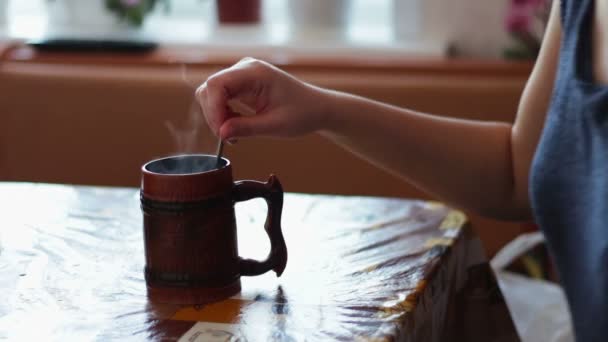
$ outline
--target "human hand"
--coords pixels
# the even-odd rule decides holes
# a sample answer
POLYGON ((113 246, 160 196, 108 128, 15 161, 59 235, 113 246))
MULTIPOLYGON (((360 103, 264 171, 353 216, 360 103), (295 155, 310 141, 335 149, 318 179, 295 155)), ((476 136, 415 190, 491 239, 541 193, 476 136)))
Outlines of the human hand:
POLYGON ((308 84, 268 63, 251 58, 245 58, 234 65, 211 76, 196 91, 196 96, 212 132, 223 140, 231 140, 244 137, 257 136, 291 137, 306 134, 323 128, 325 117, 324 102, 325 94, 324 90, 308 84))

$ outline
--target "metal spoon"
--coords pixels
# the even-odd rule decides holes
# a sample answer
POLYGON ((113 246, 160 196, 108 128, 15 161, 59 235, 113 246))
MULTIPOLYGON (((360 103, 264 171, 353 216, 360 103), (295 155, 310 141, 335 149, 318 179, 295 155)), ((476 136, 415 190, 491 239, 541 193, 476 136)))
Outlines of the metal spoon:
POLYGON ((216 168, 220 168, 221 167, 221 163, 223 151, 224 143, 222 139, 220 139, 222 138, 218 139, 218 143, 216 153, 217 157, 216 158, 216 168))
MULTIPOLYGON (((248 116, 252 116, 256 114, 253 109, 237 99, 231 99, 228 101, 228 105, 232 111, 241 115, 248 116)), ((216 168, 220 168, 224 145, 224 141, 220 138, 218 142, 216 153, 217 157, 216 158, 216 168)))

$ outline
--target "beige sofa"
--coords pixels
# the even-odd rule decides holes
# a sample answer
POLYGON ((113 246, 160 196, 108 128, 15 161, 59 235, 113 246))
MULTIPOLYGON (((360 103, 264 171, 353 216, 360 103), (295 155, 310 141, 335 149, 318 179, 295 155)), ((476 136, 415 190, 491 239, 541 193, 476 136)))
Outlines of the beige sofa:
MULTIPOLYGON (((138 186, 140 166, 147 160, 173 153, 198 151, 212 153, 216 142, 200 119, 194 146, 178 146, 167 125, 185 131, 190 130, 193 87, 215 71, 230 63, 230 59, 212 63, 199 60, 188 64, 185 69, 177 63, 161 64, 145 60, 138 64, 110 58, 71 58, 31 56, 25 49, 4 49, 0 72, 0 181, 29 181, 128 186, 138 186)), ((413 61, 396 65, 351 65, 319 61, 299 62, 295 61, 282 66, 302 78, 315 84, 351 92, 419 110, 457 117, 509 121, 513 120, 517 102, 529 70, 528 66, 497 63, 437 62, 413 61)), ((278 175, 287 191, 300 192, 429 198, 408 184, 372 166, 316 135, 290 140, 258 139, 243 140, 226 149, 226 155, 232 160, 236 178, 265 179, 271 172, 278 175)), ((473 216, 473 221, 489 251, 493 252, 509 238, 521 230, 521 225, 499 223, 473 216)))

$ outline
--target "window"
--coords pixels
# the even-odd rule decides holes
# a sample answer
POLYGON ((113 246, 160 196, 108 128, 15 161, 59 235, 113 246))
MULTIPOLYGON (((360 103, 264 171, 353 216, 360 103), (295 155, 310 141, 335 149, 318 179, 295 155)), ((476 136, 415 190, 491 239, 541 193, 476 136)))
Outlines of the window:
MULTIPOLYGON (((299 5, 313 2, 297 0, 263 0, 263 24, 246 27, 217 26, 214 0, 171 0, 171 10, 167 15, 160 7, 146 18, 144 25, 138 29, 131 29, 115 24, 115 18, 104 10, 103 0, 56 0, 50 3, 45 0, 30 0, 26 1, 12 0, 8 10, 8 22, 5 30, 9 37, 22 38, 33 38, 48 35, 87 37, 139 37, 157 41, 166 44, 197 44, 238 48, 238 46, 288 46, 296 49, 301 42, 311 49, 350 47, 362 48, 382 52, 383 50, 400 53, 421 52, 425 54, 443 54, 444 48, 439 42, 435 45, 421 42, 396 40, 394 32, 394 0, 351 0, 351 6, 346 16, 346 24, 343 30, 326 30, 322 32, 311 32, 315 25, 307 27, 290 15, 289 1, 297 1, 299 5), (65 5, 69 1, 76 1, 85 12, 71 16, 65 5)), ((313 1, 317 4, 324 4, 327 2, 313 1)))

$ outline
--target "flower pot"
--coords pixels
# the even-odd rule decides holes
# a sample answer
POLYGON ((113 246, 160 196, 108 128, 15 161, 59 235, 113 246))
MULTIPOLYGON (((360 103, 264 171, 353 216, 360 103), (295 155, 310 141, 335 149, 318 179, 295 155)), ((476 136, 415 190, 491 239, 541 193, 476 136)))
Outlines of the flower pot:
POLYGON ((424 41, 442 45, 452 53, 461 56, 467 56, 493 58, 501 57, 504 47, 509 44, 510 38, 503 28, 503 22, 507 7, 507 2, 468 0, 447 1, 443 0, 394 0, 394 4, 395 38, 403 42, 424 41))
POLYGON ((444 0, 395 0, 393 13, 394 23, 395 37, 400 40, 425 39, 444 40, 451 28, 455 16, 463 10, 461 9, 463 1, 447 2, 444 0))
POLYGON ((405 40, 420 38, 422 30, 422 22, 423 10, 422 12, 423 5, 420 0, 395 0, 393 12, 394 26, 393 26, 396 39, 405 40))
POLYGON ((348 18, 350 10, 351 0, 329 0, 317 1, 289 0, 289 15, 294 33, 301 31, 325 31, 330 30, 337 31, 343 31, 347 26, 348 18))
POLYGON ((107 10, 104 0, 56 0, 49 3, 49 24, 53 27, 60 27, 81 28, 87 30, 110 30, 125 29, 127 25, 119 20, 114 14, 107 10))
POLYGON ((4 27, 7 23, 7 19, 8 15, 7 14, 8 10, 9 0, 0 0, 0 27, 4 27))
POLYGON ((216 0, 216 5, 219 22, 222 24, 244 24, 259 23, 261 16, 261 0, 216 0))

